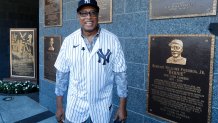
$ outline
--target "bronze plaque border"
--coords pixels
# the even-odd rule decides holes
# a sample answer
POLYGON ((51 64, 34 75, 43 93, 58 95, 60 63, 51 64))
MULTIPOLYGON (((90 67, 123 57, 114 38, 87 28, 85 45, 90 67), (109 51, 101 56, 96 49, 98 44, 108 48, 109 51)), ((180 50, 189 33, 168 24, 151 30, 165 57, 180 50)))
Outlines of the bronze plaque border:
POLYGON ((97 0, 99 8, 100 8, 99 14, 99 23, 112 23, 112 0, 97 0), (100 2, 99 1, 103 2, 108 1, 110 2, 109 5, 107 3, 107 7, 111 8, 109 9, 105 9, 107 10, 102 12, 106 12, 109 16, 107 20, 103 21, 104 20, 100 18, 100 17, 103 13, 102 14, 101 4, 99 4, 100 2))
MULTIPOLYGON (((35 28, 10 28, 10 77, 14 78, 18 77, 16 78, 29 78, 36 79, 37 77, 37 29, 35 28), (30 76, 24 75, 14 75, 13 72, 13 63, 12 59, 13 61, 12 56, 12 33, 14 33, 15 32, 19 32, 17 33, 26 32, 32 32, 33 36, 32 37, 32 46, 33 44, 32 48, 33 66, 33 73, 32 77, 30 74, 30 76)), ((18 47, 21 47, 21 43, 20 45, 21 42, 23 45, 23 40, 21 40, 22 42, 18 41, 18 44, 16 45, 17 49, 17 54, 19 53, 18 51, 18 47)), ((25 38, 29 38, 24 35, 22 39, 25 38)))
MULTIPOLYGON (((61 47, 62 41, 62 36, 60 35, 54 35, 50 36, 44 36, 43 40, 44 39, 44 49, 43 47, 44 59, 43 57, 44 61, 43 63, 44 63, 43 67, 44 65, 44 69, 42 70, 44 70, 44 74, 43 75, 45 80, 48 80, 52 82, 56 82, 55 81, 50 79, 51 78, 46 78, 45 75, 45 70, 46 72, 45 67, 46 69, 45 65, 45 55, 46 57, 45 52, 46 44, 45 46, 46 42, 45 44, 46 40, 45 41, 46 38, 50 38, 54 37, 59 39, 57 40, 55 40, 54 43, 57 42, 57 43, 59 50, 56 52, 55 52, 58 56, 59 51, 61 47)), ((56 56, 55 60, 57 58, 56 56)), ((56 79, 55 77, 54 79, 56 79)))
MULTIPOLYGON (((165 16, 167 15, 156 16, 152 15, 152 9, 153 11, 152 6, 152 1, 154 0, 150 0, 149 7, 149 16, 150 20, 157 19, 163 19, 178 18, 192 17, 201 16, 205 16, 216 15, 217 7, 217 0, 211 0, 213 1, 212 4, 213 2, 212 8, 212 12, 205 13, 207 12, 200 14, 189 14, 179 15, 165 16)), ((160 1, 159 3, 161 3, 160 1)))
MULTIPOLYGON (((56 13, 60 13, 59 19, 59 23, 55 25, 46 25, 46 11, 45 6, 46 8, 46 2, 49 0, 44 0, 44 27, 51 27, 62 26, 63 10, 63 0, 58 0, 59 9, 60 11, 56 13)), ((57 0, 53 0, 55 1, 57 0)))
POLYGON ((211 121, 211 116, 212 104, 212 99, 213 91, 212 93, 213 85, 213 67, 214 63, 215 43, 215 37, 214 35, 198 34, 170 34, 159 34, 157 35, 149 35, 148 48, 148 71, 147 76, 148 74, 147 83, 147 88, 146 95, 147 99, 146 108, 146 113, 154 117, 159 118, 165 120, 169 122, 176 123, 176 122, 166 118, 153 114, 148 112, 149 94, 150 72, 150 54, 151 42, 151 38, 154 37, 190 37, 194 36, 201 37, 211 37, 211 44, 210 53, 211 51, 210 58, 210 62, 209 81, 208 100, 208 113, 207 122, 210 123, 211 121))

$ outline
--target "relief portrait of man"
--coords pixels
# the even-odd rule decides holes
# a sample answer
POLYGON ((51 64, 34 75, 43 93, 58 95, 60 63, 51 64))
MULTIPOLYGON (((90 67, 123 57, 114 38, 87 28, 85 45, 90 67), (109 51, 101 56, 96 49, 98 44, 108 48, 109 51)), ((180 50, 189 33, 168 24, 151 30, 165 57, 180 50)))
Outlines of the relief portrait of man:
POLYGON ((186 65, 186 63, 187 59, 183 57, 182 58, 183 47, 183 43, 182 41, 178 39, 173 39, 175 40, 172 40, 169 44, 171 50, 171 54, 172 56, 167 59, 166 62, 167 63, 171 64, 186 65))
POLYGON ((55 50, 53 44, 54 46, 54 38, 50 38, 49 45, 48 51, 49 50, 50 51, 54 51, 55 50))

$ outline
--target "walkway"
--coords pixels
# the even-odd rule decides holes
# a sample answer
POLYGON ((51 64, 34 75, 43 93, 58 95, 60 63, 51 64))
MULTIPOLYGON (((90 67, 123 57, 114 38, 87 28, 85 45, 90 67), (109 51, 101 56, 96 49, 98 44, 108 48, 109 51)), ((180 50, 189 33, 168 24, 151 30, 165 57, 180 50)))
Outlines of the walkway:
POLYGON ((8 96, 4 94, 2 96, 0 93, 0 123, 56 123, 55 117, 54 114, 44 107, 42 106, 32 98, 29 96, 8 96))

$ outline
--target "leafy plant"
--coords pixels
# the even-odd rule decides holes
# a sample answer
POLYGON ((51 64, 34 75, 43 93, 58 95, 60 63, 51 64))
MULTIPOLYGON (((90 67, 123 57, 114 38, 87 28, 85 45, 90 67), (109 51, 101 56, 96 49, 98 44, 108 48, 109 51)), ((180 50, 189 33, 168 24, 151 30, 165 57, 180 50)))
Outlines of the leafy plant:
POLYGON ((37 92, 39 90, 39 86, 36 84, 29 81, 22 82, 20 81, 1 81, 0 79, 0 93, 16 94, 22 94, 26 93, 37 92))

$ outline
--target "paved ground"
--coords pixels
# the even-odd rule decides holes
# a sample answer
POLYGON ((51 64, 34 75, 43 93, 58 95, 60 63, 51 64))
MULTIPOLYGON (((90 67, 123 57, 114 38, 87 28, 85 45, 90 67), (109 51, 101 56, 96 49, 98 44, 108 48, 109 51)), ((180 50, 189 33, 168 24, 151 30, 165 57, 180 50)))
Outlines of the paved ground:
POLYGON ((52 113, 38 103, 38 93, 34 93, 34 94, 21 95, 17 96, 13 95, 0 94, 0 123, 56 123, 56 121, 53 113, 52 113))

